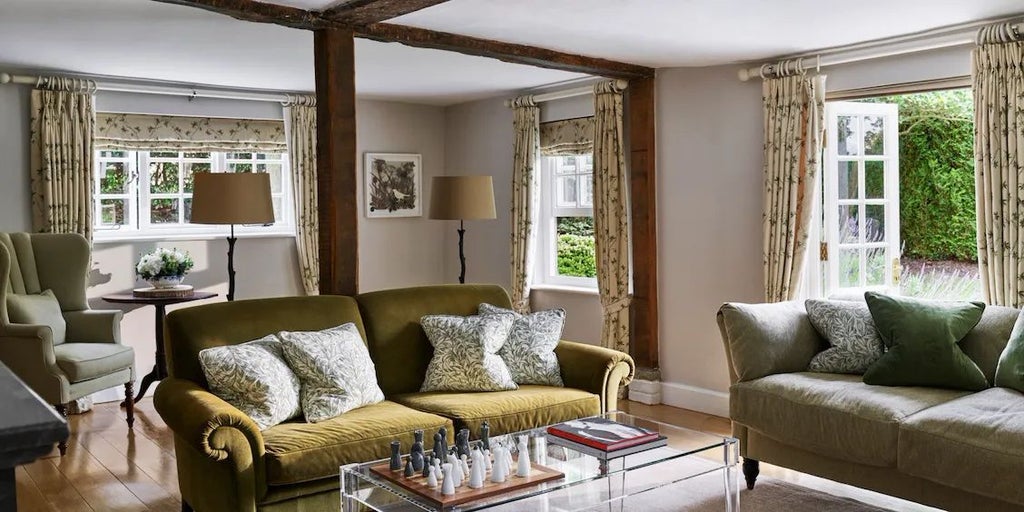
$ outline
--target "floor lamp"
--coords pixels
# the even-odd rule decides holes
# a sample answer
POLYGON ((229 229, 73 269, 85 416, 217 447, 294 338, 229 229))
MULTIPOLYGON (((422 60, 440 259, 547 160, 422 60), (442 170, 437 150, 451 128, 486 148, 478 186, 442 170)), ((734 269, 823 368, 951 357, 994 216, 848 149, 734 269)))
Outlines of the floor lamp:
POLYGON ((464 220, 495 219, 496 215, 492 180, 492 176, 441 176, 432 178, 429 218, 443 220, 459 220, 459 256, 461 269, 458 283, 465 283, 466 261, 464 250, 464 220))
POLYGON ((268 173, 216 173, 205 172, 194 174, 193 192, 190 223, 202 224, 231 225, 228 240, 228 266, 229 288, 226 299, 233 302, 235 295, 234 247, 237 240, 234 230, 236 224, 269 224, 274 222, 270 177, 268 173))

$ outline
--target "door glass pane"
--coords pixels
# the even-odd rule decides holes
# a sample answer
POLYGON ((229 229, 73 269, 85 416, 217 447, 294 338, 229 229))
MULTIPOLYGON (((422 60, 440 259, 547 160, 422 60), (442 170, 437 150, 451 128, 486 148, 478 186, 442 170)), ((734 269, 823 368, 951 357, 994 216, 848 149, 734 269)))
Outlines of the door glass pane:
POLYGON ((564 176, 557 179, 558 186, 557 187, 558 194, 557 195, 556 202, 558 207, 577 207, 577 195, 576 176, 564 176))
POLYGON ((839 206, 839 242, 846 244, 859 242, 859 207, 855 205, 839 206))
POLYGON ((855 287, 860 286, 860 259, 861 249, 841 249, 839 252, 839 287, 855 287))
POLYGON ((860 142, 857 126, 857 118, 852 116, 838 116, 837 131, 838 155, 859 155, 860 142))
POLYGON ((151 222, 155 224, 178 223, 178 218, 179 206, 178 199, 151 199, 150 216, 151 222))
POLYGON ((113 226, 125 224, 125 200, 121 199, 102 199, 100 202, 100 224, 104 226, 113 226))
POLYGON ((103 167, 100 182, 100 193, 105 194, 115 194, 124 193, 128 175, 126 171, 126 164, 122 162, 107 162, 103 167))
POLYGON ((884 142, 884 128, 885 118, 881 116, 866 116, 863 118, 864 136, 864 142, 865 154, 870 155, 882 155, 885 153, 884 142))
POLYGON ((839 199, 856 199, 859 197, 858 192, 858 165, 856 161, 838 162, 838 195, 839 199))
POLYGON ((866 250, 866 286, 881 286, 885 284, 886 248, 871 248, 866 250))
POLYGON ((865 210, 866 217, 864 230, 866 242, 881 242, 885 241, 885 205, 866 205, 865 210))
POLYGON ((885 165, 884 161, 873 160, 865 161, 865 197, 868 199, 875 199, 884 198, 885 174, 885 165))
POLYGON ((178 192, 179 182, 179 165, 175 162, 151 162, 149 166, 150 170, 150 193, 173 193, 178 192))

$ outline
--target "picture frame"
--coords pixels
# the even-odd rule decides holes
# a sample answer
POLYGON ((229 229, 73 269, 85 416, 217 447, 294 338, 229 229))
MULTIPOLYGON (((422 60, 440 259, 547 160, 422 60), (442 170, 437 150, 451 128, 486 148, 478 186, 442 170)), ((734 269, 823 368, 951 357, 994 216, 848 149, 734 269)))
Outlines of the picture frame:
POLYGON ((397 153, 374 153, 366 152, 364 159, 364 201, 366 217, 374 218, 421 217, 424 199, 422 192, 422 166, 420 154, 397 153))

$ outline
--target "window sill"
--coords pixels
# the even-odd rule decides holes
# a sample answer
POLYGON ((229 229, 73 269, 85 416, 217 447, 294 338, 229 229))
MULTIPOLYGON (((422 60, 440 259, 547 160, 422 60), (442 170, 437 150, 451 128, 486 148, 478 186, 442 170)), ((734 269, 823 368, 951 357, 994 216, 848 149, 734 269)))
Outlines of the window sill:
POLYGON ((530 286, 532 291, 554 292, 598 296, 600 291, 595 287, 562 285, 540 284, 530 286))
MULTIPOLYGON (((197 233, 193 234, 185 233, 144 233, 126 233, 122 235, 100 235, 94 231, 94 244, 106 244, 140 242, 161 241, 203 241, 222 240, 228 238, 228 233, 197 233)), ((295 238, 295 233, 285 232, 243 233, 236 232, 235 237, 239 239, 262 238, 295 238)))

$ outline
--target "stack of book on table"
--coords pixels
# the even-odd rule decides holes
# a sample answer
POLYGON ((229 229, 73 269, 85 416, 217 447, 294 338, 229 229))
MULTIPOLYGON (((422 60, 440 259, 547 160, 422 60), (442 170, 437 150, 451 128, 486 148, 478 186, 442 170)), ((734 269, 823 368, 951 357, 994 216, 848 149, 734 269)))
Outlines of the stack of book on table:
POLYGON ((605 460, 617 458, 667 445, 667 438, 657 432, 632 425, 624 424, 603 418, 586 418, 556 424, 547 428, 549 444, 561 446, 605 460))

